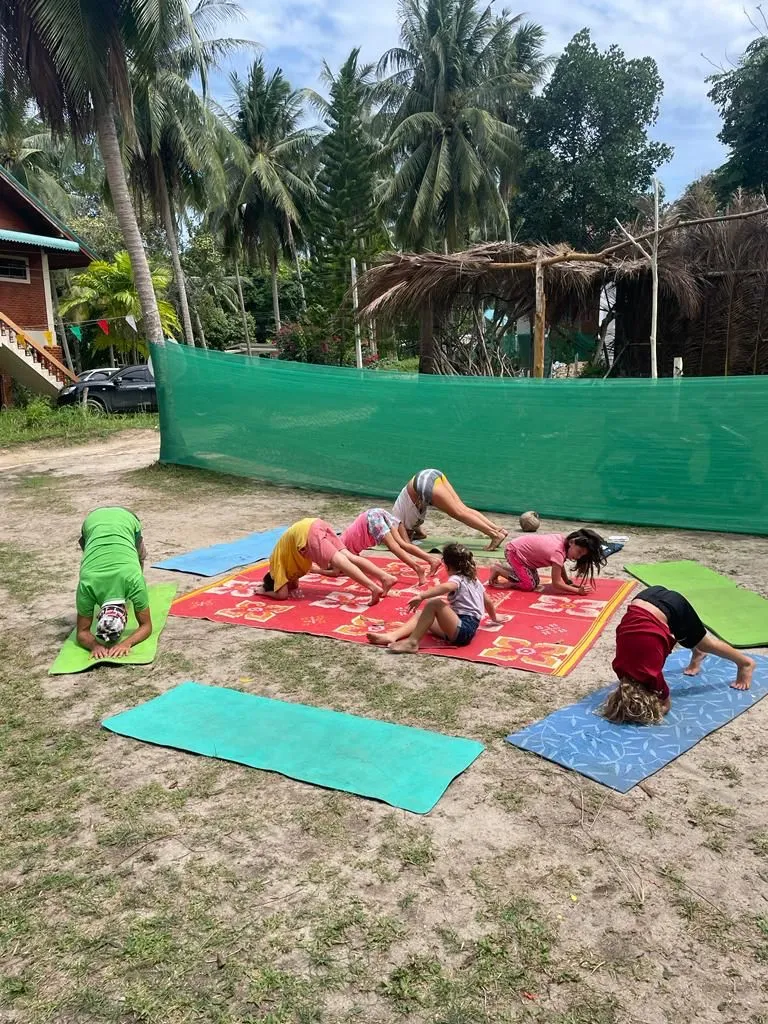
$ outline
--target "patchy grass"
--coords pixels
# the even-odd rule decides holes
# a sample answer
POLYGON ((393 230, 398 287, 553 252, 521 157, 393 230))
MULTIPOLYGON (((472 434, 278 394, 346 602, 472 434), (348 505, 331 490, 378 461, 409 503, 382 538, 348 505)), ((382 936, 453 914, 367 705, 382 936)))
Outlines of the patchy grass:
POLYGON ((448 730, 458 728, 463 708, 471 701, 473 688, 481 685, 481 672, 472 665, 459 666, 436 659, 419 658, 418 673, 412 680, 404 680, 384 671, 380 659, 392 657, 362 645, 344 644, 344 659, 339 658, 338 643, 330 639, 299 635, 252 642, 247 662, 247 672, 258 677, 271 677, 286 696, 311 695, 312 700, 335 708, 408 724, 448 730))
POLYGON ((73 482, 71 478, 57 476, 50 472, 34 473, 17 478, 14 489, 14 504, 18 503, 26 508, 61 514, 74 514, 75 509, 71 499, 73 482))
POLYGON ((13 545, 0 542, 0 563, 2 567, 2 586, 12 598, 22 603, 39 596, 47 590, 49 582, 43 567, 43 559, 37 553, 13 545))
MULTIPOLYGON (((157 463, 122 474, 122 479, 127 485, 140 487, 161 493, 165 500, 189 500, 221 495, 235 495, 253 493, 257 486, 255 482, 248 478, 216 473, 208 470, 172 464, 157 463)), ((262 488, 264 484, 259 482, 258 487, 262 488)))
POLYGON ((158 424, 158 415, 145 413, 100 415, 74 407, 55 408, 39 400, 25 409, 15 409, 0 411, 0 447, 13 446, 30 442, 44 442, 72 444, 107 437, 124 430, 156 428, 158 424))

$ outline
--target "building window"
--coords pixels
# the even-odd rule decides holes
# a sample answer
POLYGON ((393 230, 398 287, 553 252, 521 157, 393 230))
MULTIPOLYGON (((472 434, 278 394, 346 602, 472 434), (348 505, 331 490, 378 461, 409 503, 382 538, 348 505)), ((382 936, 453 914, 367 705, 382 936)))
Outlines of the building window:
POLYGON ((11 255, 0 253, 0 281, 10 281, 20 283, 30 283, 29 266, 29 261, 27 257, 11 255))

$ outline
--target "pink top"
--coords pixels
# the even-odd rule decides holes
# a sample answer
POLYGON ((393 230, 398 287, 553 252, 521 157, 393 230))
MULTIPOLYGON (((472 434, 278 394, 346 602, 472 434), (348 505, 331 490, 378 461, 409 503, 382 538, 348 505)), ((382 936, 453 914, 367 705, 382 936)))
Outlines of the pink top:
POLYGON ((510 541, 506 550, 514 549, 514 554, 530 569, 544 568, 553 565, 563 566, 566 558, 566 549, 565 545, 566 535, 562 534, 525 534, 510 541))
POLYGON ((362 512, 347 528, 341 535, 341 542, 347 550, 354 554, 358 554, 381 543, 385 535, 396 526, 398 521, 389 513, 379 508, 373 508, 362 512))

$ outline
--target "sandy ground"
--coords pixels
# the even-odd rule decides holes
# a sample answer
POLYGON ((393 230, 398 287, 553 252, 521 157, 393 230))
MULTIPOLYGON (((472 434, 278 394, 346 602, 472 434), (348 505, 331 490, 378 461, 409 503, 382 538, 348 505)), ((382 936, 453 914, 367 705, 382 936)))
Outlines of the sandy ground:
MULTIPOLYGON (((638 1021, 647 1024, 765 1024, 768 999, 768 700, 708 738, 641 787, 621 796, 503 744, 503 735, 609 682, 614 620, 573 673, 563 680, 433 658, 401 659, 350 645, 171 617, 161 640, 162 654, 148 670, 101 668, 85 676, 48 678, 45 672, 72 623, 80 522, 93 506, 120 503, 141 517, 151 561, 315 513, 343 526, 367 501, 236 481, 220 485, 207 476, 153 474, 159 435, 144 430, 75 449, 26 448, 0 453, 1 542, 11 554, 5 569, 34 575, 23 598, 2 578, 9 595, 0 608, 0 628, 29 645, 29 677, 58 712, 58 726, 96 741, 88 770, 114 793, 127 794, 142 786, 192 789, 206 771, 215 770, 216 786, 188 801, 184 813, 167 811, 169 838, 156 841, 147 859, 129 854, 119 863, 133 888, 152 890, 159 869, 230 871, 233 883, 220 900, 243 926, 277 911, 298 915, 331 902, 353 901, 371 919, 393 921, 393 938, 367 957, 366 983, 354 977, 323 991, 319 1017, 302 1017, 298 1010, 271 1017, 231 994, 232 1018, 201 1011, 198 1020, 300 1020, 539 1021, 586 1024, 638 1021), (270 775, 108 737, 98 728, 98 720, 189 678, 481 738, 489 749, 424 819, 270 775), (496 999, 488 981, 485 1015, 441 1016, 440 999, 392 996, 392 978, 431 957, 451 979, 477 970, 466 951, 489 931, 490 909, 514 896, 533 901, 553 935, 550 967, 540 966, 535 992, 496 999), (242 890, 243 880, 257 878, 259 891, 242 890)), ((765 538, 611 526, 601 532, 629 534, 627 560, 697 559, 768 597, 768 553, 765 538)), ((77 810, 84 831, 68 843, 94 852, 94 833, 110 815, 95 799, 77 810)), ((271 955, 286 970, 317 977, 290 942, 271 955)), ((149 582, 177 581, 180 593, 200 584, 198 578, 147 569, 149 582)), ((66 956, 45 983, 65 990, 73 984, 66 956)), ((1 1021, 36 1020, 21 1000, 1 1021)), ((621 556, 610 559, 606 576, 623 576, 621 556)), ((165 1010, 165 1015, 124 1020, 190 1020, 165 1010)), ((415 978, 415 992, 433 991, 432 983, 415 978)), ((61 1021, 114 1019, 61 1014, 61 1021)), ((446 521, 431 519, 435 533, 446 534, 446 521)), ((93 869, 116 864, 112 850, 93 869)), ((546 522, 542 529, 570 529, 569 523, 546 522)), ((338 943, 355 945, 348 928, 338 943)), ((118 984, 105 965, 107 987, 118 984)))

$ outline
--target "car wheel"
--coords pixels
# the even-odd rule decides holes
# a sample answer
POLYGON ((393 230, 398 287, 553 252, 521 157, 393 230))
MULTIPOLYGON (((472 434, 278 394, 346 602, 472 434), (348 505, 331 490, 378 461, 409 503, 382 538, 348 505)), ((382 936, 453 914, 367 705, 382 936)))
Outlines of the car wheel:
POLYGON ((86 402, 86 406, 93 414, 100 415, 105 414, 107 411, 105 404, 101 400, 94 398, 88 398, 86 402))

